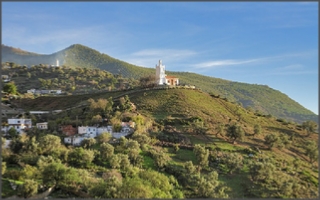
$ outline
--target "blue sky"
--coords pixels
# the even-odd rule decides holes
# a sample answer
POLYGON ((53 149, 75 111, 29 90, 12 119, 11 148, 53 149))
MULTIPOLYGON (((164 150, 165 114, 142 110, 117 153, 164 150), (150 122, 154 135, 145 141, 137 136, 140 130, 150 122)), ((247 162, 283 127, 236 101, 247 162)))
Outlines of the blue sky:
POLYGON ((50 54, 68 47, 73 44, 82 44, 118 59, 140 66, 154 68, 160 58, 168 71, 187 71, 238 82, 267 85, 286 94, 306 108, 318 114, 318 2, 185 2, 2 2, 2 44, 41 54, 50 54))

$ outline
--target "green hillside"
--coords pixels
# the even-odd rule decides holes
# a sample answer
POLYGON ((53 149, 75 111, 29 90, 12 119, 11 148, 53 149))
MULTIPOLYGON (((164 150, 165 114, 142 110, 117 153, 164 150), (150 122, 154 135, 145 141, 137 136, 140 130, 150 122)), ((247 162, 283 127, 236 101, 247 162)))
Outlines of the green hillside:
MULTIPOLYGON (((240 103, 245 107, 250 107, 254 110, 258 110, 264 114, 269 114, 279 118, 283 118, 290 121, 302 122, 308 120, 318 121, 318 116, 309 110, 305 108, 284 94, 267 86, 254 84, 249 84, 229 81, 217 78, 200 75, 195 73, 179 72, 173 72, 167 71, 167 75, 174 75, 180 78, 181 84, 194 85, 206 92, 225 97, 230 101, 234 101, 240 103)), ((119 74, 123 77, 128 78, 138 79, 141 77, 155 73, 155 69, 136 66, 108 56, 88 47, 78 44, 69 47, 61 51, 48 55, 41 55, 31 53, 2 45, 3 52, 2 59, 3 62, 14 62, 23 65, 32 65, 40 63, 49 64, 55 64, 57 58, 58 60, 59 58, 60 64, 72 67, 93 68, 97 68, 105 70, 114 74, 119 74)))
MULTIPOLYGON (((137 134, 145 134, 159 141, 150 145, 149 150, 142 150, 144 159, 143 168, 157 170, 155 162, 150 149, 155 149, 165 153, 170 161, 161 172, 173 175, 181 185, 185 196, 191 198, 199 191, 187 183, 180 173, 186 174, 185 167, 188 161, 204 168, 199 168, 202 177, 215 170, 219 173, 219 181, 231 189, 224 191, 232 198, 267 197, 297 198, 317 196, 318 178, 317 162, 309 163, 309 157, 306 152, 307 146, 318 139, 318 134, 313 132, 309 134, 304 130, 300 124, 291 123, 269 116, 249 111, 237 104, 199 90, 173 88, 171 89, 153 89, 110 92, 104 92, 93 94, 56 97, 41 97, 34 99, 23 99, 23 108, 31 110, 57 110, 61 109, 66 111, 49 117, 50 124, 68 123, 85 124, 90 124, 90 119, 99 113, 90 112, 89 98, 95 100, 113 98, 113 114, 109 114, 112 121, 115 117, 119 120, 132 119, 139 125, 136 130, 137 134), (197 145, 201 145, 210 151, 209 164, 201 164, 200 159, 195 155, 195 151, 184 147, 193 147, 197 145), (242 136, 233 143, 231 137, 227 134, 230 127, 235 124, 240 127, 243 132, 242 136), (136 108, 132 110, 119 112, 120 98, 126 96, 136 108), (285 190, 286 182, 296 184, 289 186, 290 191, 285 190), (262 127, 255 135, 255 125, 262 127), (278 139, 267 142, 270 135, 278 139), (178 151, 174 150, 175 144, 181 147, 178 151), (216 165, 216 158, 223 160, 216 165), (262 166, 269 166, 268 170, 262 166), (236 168, 239 170, 229 171, 236 168), (221 125, 223 129, 219 132, 221 125)), ((104 167, 108 165, 93 163, 100 166, 92 169, 97 171, 104 167)), ((15 100, 12 105, 18 105, 20 100, 15 100)), ((102 115, 108 113, 103 111, 102 115)))

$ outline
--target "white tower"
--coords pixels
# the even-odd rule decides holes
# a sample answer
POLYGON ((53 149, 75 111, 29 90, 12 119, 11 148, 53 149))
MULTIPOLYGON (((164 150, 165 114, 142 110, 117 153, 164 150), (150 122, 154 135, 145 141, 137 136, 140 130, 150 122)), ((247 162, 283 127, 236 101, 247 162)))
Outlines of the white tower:
POLYGON ((60 60, 56 59, 56 64, 57 68, 59 65, 59 61, 60 60))
POLYGON ((160 60, 159 59, 159 63, 160 64, 156 65, 156 81, 158 85, 162 85, 166 83, 166 78, 165 78, 166 76, 165 71, 165 67, 166 66, 162 65, 162 61, 160 60))

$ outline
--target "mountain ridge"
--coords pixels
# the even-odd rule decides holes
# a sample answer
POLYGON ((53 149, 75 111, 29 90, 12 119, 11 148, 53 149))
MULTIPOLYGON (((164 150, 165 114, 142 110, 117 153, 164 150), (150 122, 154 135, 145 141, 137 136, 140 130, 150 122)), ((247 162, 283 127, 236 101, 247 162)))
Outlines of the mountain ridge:
MULTIPOLYGON (((295 101, 280 91, 276 90, 264 85, 252 84, 236 82, 188 72, 178 72, 166 71, 167 74, 178 76, 181 84, 194 85, 206 92, 225 97, 230 101, 237 102, 245 107, 250 107, 255 110, 258 110, 265 114, 270 114, 280 118, 300 122, 308 120, 312 120, 318 122, 318 116, 295 101)), ((148 68, 134 65, 117 59, 86 46, 79 44, 74 44, 60 51, 50 54, 39 54, 33 53, 19 49, 2 45, 2 61, 7 62, 12 62, 23 65, 32 65, 42 63, 42 64, 55 65, 57 58, 62 66, 64 65, 72 67, 95 68, 105 70, 115 74, 117 74, 127 78, 139 79, 141 77, 154 74, 155 70, 152 68, 148 68)))

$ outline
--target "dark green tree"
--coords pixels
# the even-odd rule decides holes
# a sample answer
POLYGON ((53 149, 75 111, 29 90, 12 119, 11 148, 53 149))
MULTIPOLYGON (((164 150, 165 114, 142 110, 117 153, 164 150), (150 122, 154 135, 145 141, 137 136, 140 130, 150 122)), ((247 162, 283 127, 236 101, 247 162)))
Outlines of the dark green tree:
POLYGON ((111 140, 112 136, 111 134, 106 132, 107 133, 103 133, 101 134, 97 137, 97 141, 99 144, 106 143, 107 143, 111 140))
POLYGON ((225 128, 224 123, 223 125, 222 123, 218 125, 216 135, 217 137, 220 133, 221 136, 224 136, 225 128))
POLYGON ((141 77, 139 81, 141 83, 139 83, 141 87, 145 88, 149 88, 157 86, 156 85, 156 79, 155 75, 151 75, 147 76, 141 77))
POLYGON ((28 198, 36 194, 37 194, 38 190, 38 185, 37 181, 32 180, 28 179, 24 180, 24 181, 23 185, 19 187, 19 192, 18 190, 19 196, 25 197, 23 198, 28 198))
POLYGON ((102 143, 100 146, 100 156, 103 161, 109 160, 114 154, 114 148, 111 144, 107 143, 102 143))
POLYGON ((254 127, 254 136, 261 134, 261 126, 259 124, 255 124, 254 127))
POLYGON ((17 94, 17 89, 16 85, 12 82, 8 83, 3 86, 3 91, 10 94, 15 94, 13 95, 17 94))
POLYGON ((13 127, 11 127, 8 131, 8 135, 11 136, 9 137, 13 139, 18 137, 19 136, 19 132, 13 127))
POLYGON ((112 169, 120 169, 121 163, 121 159, 119 155, 118 154, 114 154, 110 159, 110 164, 112 169))
POLYGON ((221 184, 218 180, 218 174, 216 171, 212 171, 214 172, 210 172, 207 176, 202 176, 198 185, 196 191, 198 197, 207 198, 228 198, 228 195, 225 191, 229 189, 229 188, 222 185, 221 184))
POLYGON ((207 167, 209 163, 209 150, 204 147, 199 144, 196 144, 193 150, 193 151, 195 154, 200 166, 205 167, 207 167))
POLYGON ((318 144, 317 146, 316 142, 309 140, 311 141, 307 141, 305 148, 305 155, 308 156, 310 163, 312 164, 317 160, 318 156, 318 144))
POLYGON ((234 144, 237 139, 242 140, 244 136, 244 132, 241 126, 234 124, 232 125, 230 125, 227 129, 227 131, 226 136, 230 138, 231 140, 232 138, 232 143, 234 144))
POLYGON ((274 145, 278 143, 279 139, 279 137, 275 134, 271 133, 273 134, 270 134, 266 135, 264 139, 265 139, 264 145, 265 144, 267 145, 269 149, 273 149, 271 148, 275 146, 274 145))
POLYGON ((60 137, 51 134, 47 134, 39 139, 39 146, 40 154, 47 154, 45 155, 53 154, 51 153, 58 151, 61 146, 61 141, 60 137))
POLYGON ((313 131, 314 133, 317 127, 318 126, 316 122, 308 120, 308 121, 303 122, 302 124, 302 128, 307 131, 307 136, 309 136, 313 131))
POLYGON ((73 149, 68 155, 68 163, 75 167, 86 168, 90 166, 92 161, 93 161, 95 154, 94 156, 94 151, 90 150, 83 149, 82 147, 80 147, 73 149))
POLYGON ((235 171, 239 171, 243 166, 243 158, 241 154, 235 153, 228 153, 224 155, 223 161, 226 166, 228 169, 228 173, 232 174, 235 171))
POLYGON ((91 149, 96 143, 96 139, 92 138, 87 138, 83 140, 82 139, 81 146, 86 149, 91 149))

